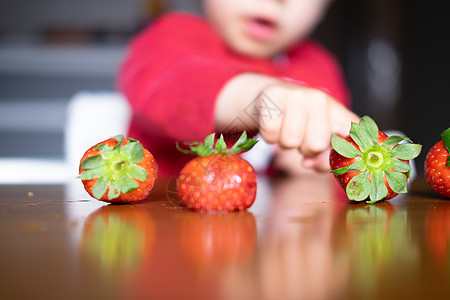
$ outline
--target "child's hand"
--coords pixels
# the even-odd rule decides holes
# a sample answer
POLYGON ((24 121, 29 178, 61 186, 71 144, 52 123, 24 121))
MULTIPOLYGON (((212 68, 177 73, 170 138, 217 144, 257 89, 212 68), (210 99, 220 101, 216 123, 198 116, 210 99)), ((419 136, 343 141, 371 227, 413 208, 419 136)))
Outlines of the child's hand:
POLYGON ((262 138, 269 143, 274 144, 283 149, 297 149, 304 167, 321 171, 329 170, 328 154, 330 150, 332 133, 347 135, 351 126, 351 121, 358 122, 360 118, 323 91, 291 83, 284 82, 272 77, 250 73, 244 73, 230 80, 218 96, 215 109, 216 125, 218 130, 225 130, 232 124, 248 131, 258 130, 262 138), (240 124, 233 124, 238 120, 240 124))
POLYGON ((331 137, 334 132, 345 136, 349 131, 352 121, 357 122, 360 118, 324 92, 319 90, 281 82, 266 87, 255 106, 255 115, 259 117, 259 132, 262 138, 269 143, 273 143, 284 149, 298 149, 303 158, 303 166, 321 171, 329 170, 328 157, 331 137), (273 111, 265 111, 273 108, 279 109, 278 115, 273 111))

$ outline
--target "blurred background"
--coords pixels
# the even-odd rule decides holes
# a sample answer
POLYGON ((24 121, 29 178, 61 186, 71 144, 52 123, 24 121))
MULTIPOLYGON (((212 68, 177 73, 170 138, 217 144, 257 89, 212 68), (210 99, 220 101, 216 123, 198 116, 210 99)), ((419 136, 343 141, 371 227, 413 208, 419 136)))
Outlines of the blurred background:
MULTIPOLYGON (((167 10, 181 10, 200 13, 199 0, 0 0, 0 159, 9 160, 28 158, 60 162, 66 160, 65 140, 70 102, 81 91, 99 91, 114 92, 116 73, 125 53, 128 41, 137 32, 167 10)), ((440 133, 450 126, 449 53, 448 11, 444 1, 433 1, 433 5, 417 0, 335 0, 325 20, 313 35, 332 51, 341 63, 352 94, 354 110, 359 114, 372 116, 383 130, 394 129, 403 131, 416 142, 424 145, 424 152, 417 162, 420 173, 423 168, 424 154, 440 137, 440 133)))

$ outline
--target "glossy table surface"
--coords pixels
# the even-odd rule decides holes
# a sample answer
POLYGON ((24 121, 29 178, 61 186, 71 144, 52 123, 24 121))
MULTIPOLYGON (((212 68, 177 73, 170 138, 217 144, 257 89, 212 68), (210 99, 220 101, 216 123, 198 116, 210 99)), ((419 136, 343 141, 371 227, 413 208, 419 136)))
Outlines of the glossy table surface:
POLYGON ((133 205, 108 205, 88 197, 78 181, 64 185, 0 185, 0 299, 278 299, 450 299, 450 202, 432 193, 420 177, 413 182, 407 195, 373 205, 348 203, 341 190, 329 175, 306 175, 298 178, 258 178, 258 194, 255 203, 248 211, 228 214, 200 214, 179 207, 173 180, 159 180, 148 201, 133 205))

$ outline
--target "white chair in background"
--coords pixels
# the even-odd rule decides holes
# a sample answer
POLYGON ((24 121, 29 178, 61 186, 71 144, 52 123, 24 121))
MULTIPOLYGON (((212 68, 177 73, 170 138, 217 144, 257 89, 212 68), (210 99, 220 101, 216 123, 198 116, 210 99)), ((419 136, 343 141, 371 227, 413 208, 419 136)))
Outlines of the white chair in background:
POLYGON ((81 157, 87 149, 99 142, 118 134, 126 134, 131 114, 130 108, 124 97, 119 93, 111 91, 83 91, 78 93, 71 99, 67 109, 68 115, 65 130, 64 152, 67 165, 71 174, 78 174, 78 168, 81 157))
POLYGON ((78 167, 81 157, 87 149, 98 142, 121 133, 126 134, 131 112, 127 102, 121 94, 113 91, 82 91, 77 93, 70 99, 66 111, 66 120, 64 128, 64 159, 35 158, 21 157, 0 157, 0 184, 49 184, 70 183, 75 181, 78 174, 78 167))

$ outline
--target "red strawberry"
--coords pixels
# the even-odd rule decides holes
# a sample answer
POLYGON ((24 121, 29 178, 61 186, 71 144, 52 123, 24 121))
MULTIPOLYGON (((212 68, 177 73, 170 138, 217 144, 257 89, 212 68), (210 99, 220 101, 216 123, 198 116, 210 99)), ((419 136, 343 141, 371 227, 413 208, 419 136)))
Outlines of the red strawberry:
POLYGON ((144 149, 141 143, 131 138, 127 139, 123 135, 119 135, 99 143, 87 150, 80 161, 80 166, 79 170, 81 179, 87 192, 93 197, 99 200, 112 203, 129 203, 139 201, 145 199, 152 189, 157 176, 157 164, 153 156, 148 150, 144 149))
POLYGON ((256 197, 257 183, 256 175, 254 169, 248 162, 236 154, 247 151, 255 145, 257 141, 254 139, 248 139, 245 130, 236 143, 228 150, 222 134, 214 146, 215 134, 212 134, 206 137, 203 144, 199 142, 188 143, 190 150, 181 149, 177 144, 178 149, 184 153, 198 155, 198 156, 186 164, 181 171, 177 179, 177 193, 182 203, 193 210, 206 211, 225 211, 242 210, 246 209, 252 205, 256 197))
POLYGON ((428 153, 425 162, 425 173, 426 179, 428 183, 435 192, 445 197, 450 198, 450 132, 450 128, 442 132, 442 139, 433 146, 428 153))
POLYGON ((336 135, 332 137, 332 149, 330 155, 330 165, 333 173, 340 184, 344 189, 349 199, 356 201, 370 200, 366 201, 371 204, 384 199, 390 199, 394 197, 398 194, 407 192, 407 180, 411 169, 409 163, 410 160, 418 156, 421 150, 421 145, 409 143, 398 144, 405 140, 411 142, 410 138, 394 135, 389 137, 379 130, 375 122, 369 116, 365 116, 361 119, 359 124, 353 123, 348 137, 343 138, 336 135))

